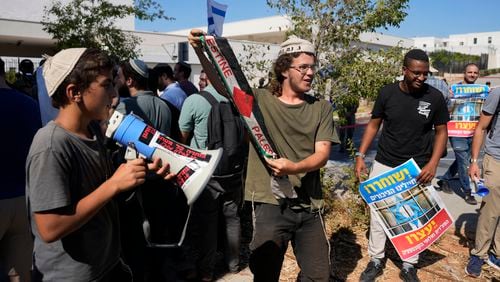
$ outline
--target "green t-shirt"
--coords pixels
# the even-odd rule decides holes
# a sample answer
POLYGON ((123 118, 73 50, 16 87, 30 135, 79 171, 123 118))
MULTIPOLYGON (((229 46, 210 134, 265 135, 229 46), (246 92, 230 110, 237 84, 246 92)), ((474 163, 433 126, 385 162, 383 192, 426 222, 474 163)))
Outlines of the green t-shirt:
MULTIPOLYGON (((257 89, 254 93, 265 121, 265 125, 269 133, 269 137, 274 143, 280 156, 295 162, 301 161, 314 153, 316 141, 328 141, 340 143, 333 124, 332 106, 326 100, 320 100, 305 94, 305 101, 297 105, 289 105, 282 102, 268 91, 264 89, 257 89)), ((245 200, 274 204, 278 204, 270 188, 270 177, 255 150, 251 145, 249 152, 248 168, 245 189, 245 200)), ((322 193, 319 170, 288 176, 304 206, 308 206, 313 202, 314 207, 321 205, 322 193)))
MULTIPOLYGON (((208 117, 210 113, 211 107, 210 103, 205 98, 196 93, 191 95, 185 100, 180 113, 179 122, 179 127, 181 132, 192 132, 193 135, 189 146, 198 149, 207 149, 207 144, 208 132, 207 125, 208 117)), ((203 89, 213 95, 217 101, 227 102, 228 100, 224 97, 216 92, 216 90, 210 85, 203 89)))

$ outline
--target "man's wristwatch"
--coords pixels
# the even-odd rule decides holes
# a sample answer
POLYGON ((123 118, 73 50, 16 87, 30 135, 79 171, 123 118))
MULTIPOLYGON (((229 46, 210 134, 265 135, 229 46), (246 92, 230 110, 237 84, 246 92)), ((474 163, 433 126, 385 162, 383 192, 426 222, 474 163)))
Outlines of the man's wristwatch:
POLYGON ((476 159, 471 158, 470 161, 470 163, 476 163, 479 161, 476 159))
POLYGON ((355 157, 362 157, 360 158, 365 159, 366 155, 366 154, 360 152, 356 152, 355 155, 355 157))

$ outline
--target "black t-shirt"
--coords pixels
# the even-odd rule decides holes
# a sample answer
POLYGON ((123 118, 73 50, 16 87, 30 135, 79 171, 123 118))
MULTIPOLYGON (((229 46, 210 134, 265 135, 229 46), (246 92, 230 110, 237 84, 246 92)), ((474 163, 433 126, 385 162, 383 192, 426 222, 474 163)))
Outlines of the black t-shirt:
POLYGON ((436 89, 425 84, 419 93, 404 93, 400 88, 398 83, 393 83, 385 86, 381 89, 374 106, 372 113, 372 118, 381 118, 383 121, 383 127, 381 136, 379 141, 377 154, 375 159, 382 164, 393 167, 398 166, 412 157, 421 168, 428 162, 432 154, 433 140, 434 133, 433 126, 446 124, 449 119, 446 103, 441 93, 436 89))

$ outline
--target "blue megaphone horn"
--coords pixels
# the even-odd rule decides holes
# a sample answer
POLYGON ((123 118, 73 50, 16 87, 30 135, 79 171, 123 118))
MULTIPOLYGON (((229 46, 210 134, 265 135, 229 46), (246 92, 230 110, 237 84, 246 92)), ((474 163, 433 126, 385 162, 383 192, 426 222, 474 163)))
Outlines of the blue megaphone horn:
POLYGON ((475 190, 472 194, 474 194, 480 197, 484 197, 489 194, 489 189, 485 186, 484 181, 483 179, 479 179, 475 178, 474 180, 474 184, 475 190))
POLYGON ((214 150, 202 150, 191 148, 183 144, 177 142, 147 124, 141 119, 133 114, 124 115, 115 111, 109 121, 106 132, 106 136, 113 139, 119 144, 127 147, 127 151, 134 151, 146 159, 151 160, 156 157, 170 164, 170 170, 178 175, 174 180, 186 195, 188 206, 194 203, 210 179, 222 155, 222 148, 214 150))

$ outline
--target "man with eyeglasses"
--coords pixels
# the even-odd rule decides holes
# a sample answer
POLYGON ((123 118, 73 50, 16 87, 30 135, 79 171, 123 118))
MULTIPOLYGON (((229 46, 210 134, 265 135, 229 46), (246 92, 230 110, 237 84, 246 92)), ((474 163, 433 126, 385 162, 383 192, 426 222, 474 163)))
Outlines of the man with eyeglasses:
MULTIPOLYGON (((417 179, 420 183, 430 183, 435 175, 440 158, 446 146, 447 132, 446 124, 449 118, 445 100, 438 90, 424 83, 429 73, 429 59, 425 52, 419 49, 412 49, 405 55, 402 69, 404 77, 402 81, 384 86, 380 91, 372 111, 372 116, 366 128, 359 150, 356 154, 355 172, 361 182, 366 172, 365 155, 383 121, 384 125, 378 144, 377 153, 369 177, 374 177, 413 158, 421 168, 421 172, 417 179)), ((385 251, 386 235, 381 224, 376 219, 376 215, 372 210, 370 220, 370 228, 368 250, 371 259, 367 267, 360 277, 360 281, 373 281, 383 273, 385 251)), ((415 267, 418 261, 418 255, 404 261, 400 276, 405 281, 419 281, 415 267)))
POLYGON ((255 207, 254 236, 250 247, 252 251, 249 264, 255 281, 278 281, 285 253, 291 240, 300 270, 298 281, 328 281, 330 272, 329 259, 329 244, 324 232, 322 217, 323 200, 319 169, 324 166, 329 158, 332 142, 339 143, 333 124, 331 107, 327 101, 317 99, 305 93, 311 90, 311 86, 316 69, 315 47, 308 41, 292 36, 282 44, 274 68, 275 75, 271 83, 270 89, 255 89, 255 95, 264 118, 269 135, 275 144, 280 158, 272 160, 268 158, 267 165, 275 177, 270 177, 254 148, 250 146, 247 177, 245 186, 246 200, 251 201, 255 207), (284 187, 276 182, 276 177, 287 175, 291 183, 289 193, 279 193, 284 187))
MULTIPOLYGON (((449 185, 449 181, 458 173, 460 184, 465 194, 465 202, 471 205, 477 205, 477 201, 472 194, 468 173, 469 160, 470 160, 473 135, 468 137, 462 137, 450 136, 449 139, 455 155, 455 159, 446 172, 438 182, 438 184, 443 192, 449 193, 453 193, 453 191, 449 185)), ((464 73, 464 80, 459 84, 474 84, 479 76, 479 69, 477 65, 472 63, 466 65, 464 73)), ((475 100, 464 102, 462 98, 461 101, 457 101, 451 98, 452 118, 455 112, 466 112, 471 108, 475 108, 475 103, 482 103, 482 101, 473 101, 475 100)), ((477 126, 477 119, 475 123, 477 126)))

